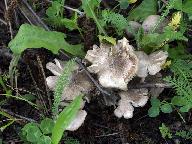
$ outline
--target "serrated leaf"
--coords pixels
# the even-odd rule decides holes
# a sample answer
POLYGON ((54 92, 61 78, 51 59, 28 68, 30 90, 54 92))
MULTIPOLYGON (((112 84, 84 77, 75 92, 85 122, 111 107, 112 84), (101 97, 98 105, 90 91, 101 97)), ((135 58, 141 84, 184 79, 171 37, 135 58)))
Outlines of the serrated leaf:
POLYGON ((171 113, 172 112, 172 108, 170 104, 166 103, 166 104, 161 105, 161 107, 160 107, 162 112, 165 113, 171 113))
POLYGON ((157 12, 157 0, 143 0, 141 4, 136 8, 134 9, 129 13, 128 20, 142 21, 147 17, 150 15, 155 15, 157 12))
POLYGON ((41 121, 40 128, 44 135, 45 134, 50 134, 52 132, 54 125, 54 121, 53 120, 49 118, 45 118, 45 119, 41 121))
POLYGON ((111 44, 114 45, 116 45, 116 39, 115 38, 106 36, 98 35, 100 43, 101 42, 106 41, 111 44))
POLYGON ((82 101, 82 96, 79 96, 75 98, 72 103, 65 108, 59 115, 52 132, 52 138, 51 136, 52 142, 54 144, 58 144, 62 137, 63 133, 72 120, 73 120, 77 113, 81 105, 82 101))
POLYGON ((60 49, 64 49, 67 52, 73 55, 79 56, 83 56, 84 54, 84 52, 82 50, 82 45, 71 45, 65 41, 65 34, 59 32, 53 31, 47 31, 40 27, 35 26, 27 24, 22 24, 16 36, 15 37, 9 44, 10 49, 14 52, 13 53, 18 55, 28 48, 45 48, 51 51, 55 54, 57 54, 60 49))
POLYGON ((148 113, 149 117, 154 117, 158 116, 160 111, 159 108, 160 107, 155 107, 151 106, 153 107, 149 108, 148 113))

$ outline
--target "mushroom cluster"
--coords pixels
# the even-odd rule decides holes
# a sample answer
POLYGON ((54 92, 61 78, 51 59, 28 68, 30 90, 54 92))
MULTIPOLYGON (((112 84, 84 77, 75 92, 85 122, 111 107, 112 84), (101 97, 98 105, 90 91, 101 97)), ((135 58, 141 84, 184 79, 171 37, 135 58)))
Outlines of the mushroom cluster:
MULTIPOLYGON (((101 86, 105 88, 109 88, 118 90, 118 94, 121 98, 118 102, 116 109, 114 111, 115 116, 119 117, 119 118, 123 117, 127 119, 133 117, 134 107, 142 107, 147 103, 148 99, 148 89, 143 88, 139 89, 127 89, 128 82, 132 80, 134 76, 137 76, 143 78, 147 77, 148 74, 153 75, 157 74, 161 70, 161 66, 165 63, 168 53, 161 51, 157 51, 148 55, 141 51, 135 51, 133 47, 129 43, 129 42, 126 38, 122 38, 124 39, 118 41, 118 43, 114 46, 101 43, 99 47, 94 45, 92 50, 87 51, 85 58, 91 65, 86 69, 91 73, 96 74, 99 82, 101 86)), ((94 87, 93 83, 87 75, 84 70, 78 70, 78 63, 76 69, 70 78, 70 84, 64 88, 62 96, 62 101, 61 105, 66 105, 65 100, 72 100, 81 93, 88 95, 90 91, 92 91, 94 87)), ((65 68, 65 62, 60 61, 55 58, 55 64, 50 62, 45 66, 56 76, 50 76, 46 79, 48 87, 52 90, 54 90, 57 80, 60 75, 65 68)), ((79 128, 83 123, 87 114, 87 112, 83 109, 85 102, 84 101, 75 119, 71 123, 68 127, 67 130, 73 131, 79 128)))

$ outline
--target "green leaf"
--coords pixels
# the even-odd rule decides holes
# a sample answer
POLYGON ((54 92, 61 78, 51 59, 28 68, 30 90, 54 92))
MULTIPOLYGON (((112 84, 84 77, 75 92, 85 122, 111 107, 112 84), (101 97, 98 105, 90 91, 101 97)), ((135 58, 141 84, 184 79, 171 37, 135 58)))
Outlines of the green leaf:
POLYGON ((165 113, 171 113, 172 112, 172 108, 170 104, 168 103, 161 105, 161 107, 160 107, 162 112, 165 113))
POLYGON ((102 36, 103 35, 98 35, 100 43, 101 42, 106 41, 111 44, 114 45, 116 45, 116 39, 112 37, 102 36))
POLYGON ((180 108, 180 111, 183 112, 190 112, 188 111, 192 108, 190 104, 189 104, 187 105, 186 105, 180 108))
POLYGON ((182 0, 173 0, 175 1, 174 4, 173 8, 178 10, 182 10, 182 0))
POLYGON ((26 136, 27 141, 32 142, 32 143, 37 142, 40 138, 42 134, 38 126, 38 124, 34 123, 29 123, 25 125, 22 129, 22 135, 25 136, 26 136))
POLYGON ((148 113, 149 117, 154 117, 158 116, 160 111, 159 108, 160 107, 151 106, 153 107, 149 108, 148 113))
POLYGON ((119 35, 122 35, 124 31, 127 27, 128 26, 128 22, 126 18, 124 18, 124 16, 118 13, 112 12, 114 11, 106 10, 102 10, 102 18, 100 20, 103 26, 108 27, 109 27, 109 24, 111 24, 115 29, 119 35))
POLYGON ((192 0, 184 0, 183 5, 183 10, 185 13, 192 14, 192 0))
POLYGON ((48 17, 54 17, 59 16, 60 9, 62 5, 57 1, 53 1, 51 6, 46 10, 46 13, 48 17))
POLYGON ((171 133, 169 128, 168 128, 163 122, 161 127, 159 127, 159 129, 163 138, 165 139, 167 137, 171 139, 172 137, 172 133, 171 133))
POLYGON ((60 49, 64 49, 67 52, 73 55, 78 55, 83 56, 84 54, 84 52, 82 50, 82 46, 80 45, 71 45, 65 41, 65 34, 59 32, 53 31, 47 31, 40 27, 35 26, 27 24, 22 24, 16 36, 15 37, 9 44, 10 49, 14 52, 13 53, 18 55, 28 48, 45 48, 51 51, 55 54, 57 54, 60 49))
POLYGON ((82 7, 87 17, 92 18, 93 18, 99 30, 99 32, 105 35, 107 35, 105 31, 99 21, 95 13, 96 8, 98 8, 100 4, 101 0, 82 0, 82 7))
POLYGON ((82 101, 82 96, 79 96, 75 98, 72 103, 65 108, 59 115, 52 132, 52 143, 54 144, 58 144, 62 137, 63 133, 72 120, 74 119, 81 105, 82 101))
POLYGON ((127 9, 129 5, 129 4, 128 0, 119 0, 118 3, 119 1, 120 9, 127 9))
POLYGON ((51 144, 51 138, 48 136, 42 135, 38 141, 37 144, 51 144))
POLYGON ((50 134, 52 132, 54 125, 54 121, 53 120, 49 118, 45 118, 45 119, 41 121, 40 128, 44 135, 45 134, 50 134))
POLYGON ((153 96, 150 100, 152 106, 155 107, 160 107, 161 102, 160 101, 160 100, 154 97, 153 96))
POLYGON ((134 9, 129 13, 128 20, 142 21, 147 17, 150 15, 155 15, 157 12, 157 0, 143 0, 141 4, 136 8, 134 9))
POLYGON ((171 99, 171 103, 176 106, 182 106, 187 104, 187 100, 183 97, 179 96, 175 96, 171 99))

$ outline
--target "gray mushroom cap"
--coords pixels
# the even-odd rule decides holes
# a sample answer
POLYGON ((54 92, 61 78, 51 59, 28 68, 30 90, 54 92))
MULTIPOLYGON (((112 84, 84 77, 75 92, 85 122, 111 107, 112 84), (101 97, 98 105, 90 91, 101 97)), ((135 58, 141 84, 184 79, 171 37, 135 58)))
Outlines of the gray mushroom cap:
POLYGON ((119 92, 119 94, 121 98, 118 103, 118 107, 116 108, 114 112, 115 116, 117 116, 119 118, 124 117, 126 119, 132 118, 133 116, 134 107, 143 107, 147 102, 149 97, 147 96, 148 94, 148 90, 146 89, 131 89, 127 91, 123 91, 119 92))
POLYGON ((127 90, 127 85, 130 80, 135 76, 137 70, 138 60, 131 45, 129 45, 129 41, 125 38, 122 38, 124 39, 118 41, 117 45, 114 46, 108 45, 101 43, 100 47, 99 47, 95 45, 93 46, 93 50, 89 50, 84 58, 93 64, 92 65, 88 67, 89 72, 97 74, 99 82, 103 87, 110 88, 115 88, 123 90, 127 90))

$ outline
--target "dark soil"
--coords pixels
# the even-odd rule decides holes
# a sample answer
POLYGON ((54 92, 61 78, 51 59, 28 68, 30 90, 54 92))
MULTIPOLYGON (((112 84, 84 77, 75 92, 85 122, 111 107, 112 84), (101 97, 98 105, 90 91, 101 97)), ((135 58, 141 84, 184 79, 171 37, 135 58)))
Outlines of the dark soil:
MULTIPOLYGON (((144 108, 136 108, 132 119, 119 119, 114 116, 113 112, 114 108, 102 106, 99 101, 99 96, 88 104, 87 102, 85 109, 87 110, 88 114, 83 126, 74 132, 67 132, 66 136, 78 139, 80 143, 95 144, 148 144, 176 144, 176 141, 180 141, 180 144, 192 144, 190 141, 175 137, 172 140, 168 139, 163 139, 158 128, 163 122, 168 126, 170 126, 173 131, 191 129, 192 118, 190 112, 182 117, 187 121, 184 123, 176 111, 170 114, 161 114, 155 118, 151 118, 146 114, 150 106, 149 102, 144 108), (182 125, 175 125, 179 123, 182 125)), ((46 70, 45 66, 47 62, 52 61, 55 57, 65 59, 67 59, 60 55, 58 56, 53 54, 47 50, 43 49, 29 50, 25 51, 17 66, 19 75, 18 76, 18 83, 17 85, 19 93, 23 95, 30 92, 36 96, 36 103, 43 106, 45 104, 48 110, 38 110, 24 102, 13 99, 7 99, 6 104, 2 108, 14 115, 18 115, 38 121, 44 117, 42 116, 50 116, 50 107, 48 96, 52 98, 52 94, 45 85, 44 73, 47 76, 51 74, 46 70)), ((0 18, 8 24, 6 25, 0 22, 0 74, 8 74, 10 62, 12 58, 12 55, 8 47, 8 44, 11 39, 10 28, 8 22, 11 22, 13 34, 15 35, 18 30, 18 24, 27 23, 27 21, 21 14, 18 7, 14 6, 8 13, 5 9, 4 0, 0 1, 0 18), (14 11, 19 21, 16 22, 14 11)), ((93 21, 82 16, 79 20, 79 25, 83 31, 83 38, 79 38, 80 36, 76 31, 72 32, 62 29, 59 31, 64 31, 71 36, 70 42, 75 43, 81 41, 85 43, 85 50, 90 50, 93 44, 98 44, 96 26, 93 21)), ((16 122, 7 128, 0 134, 0 138, 6 143, 22 143, 19 138, 18 134, 25 123, 29 121, 26 120, 23 120, 16 122)), ((45 17, 45 10, 49 4, 49 2, 45 0, 30 0, 29 5, 38 4, 36 12, 41 18, 45 17)), ((77 8, 81 5, 80 0, 69 0, 65 3, 73 8, 77 8)), ((105 1, 102 7, 113 7, 115 1, 105 1)), ((160 97, 169 97, 170 90, 166 90, 160 97)), ((5 117, 1 117, 0 125, 5 124, 7 119, 5 117)), ((0 86, 0 95, 5 93, 0 86)), ((5 99, 5 97, 1 95, 0 101, 5 99)), ((7 81, 7 85, 11 87, 9 81, 7 81)), ((13 90, 13 94, 16 94, 17 90, 13 90)), ((191 42, 190 44, 190 51, 191 49, 191 42)), ((69 14, 71 12, 65 12, 69 14)))

